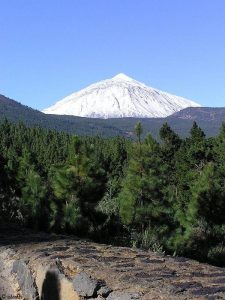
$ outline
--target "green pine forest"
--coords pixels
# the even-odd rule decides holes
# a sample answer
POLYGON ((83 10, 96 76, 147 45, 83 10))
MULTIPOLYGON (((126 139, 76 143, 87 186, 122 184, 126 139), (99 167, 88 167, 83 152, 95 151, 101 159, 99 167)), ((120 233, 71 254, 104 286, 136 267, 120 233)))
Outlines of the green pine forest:
POLYGON ((188 137, 181 139, 166 122, 160 129, 160 143, 150 135, 143 137, 143 129, 141 123, 137 123, 134 129, 136 140, 130 140, 123 137, 103 138, 99 136, 80 137, 39 127, 30 128, 21 123, 14 124, 4 119, 0 124, 0 222, 7 224, 11 222, 39 231, 71 234, 84 238, 90 238, 98 242, 133 247, 138 247, 172 255, 184 256, 225 267, 225 124, 221 125, 220 133, 214 137, 207 138, 199 126, 194 122, 188 137))

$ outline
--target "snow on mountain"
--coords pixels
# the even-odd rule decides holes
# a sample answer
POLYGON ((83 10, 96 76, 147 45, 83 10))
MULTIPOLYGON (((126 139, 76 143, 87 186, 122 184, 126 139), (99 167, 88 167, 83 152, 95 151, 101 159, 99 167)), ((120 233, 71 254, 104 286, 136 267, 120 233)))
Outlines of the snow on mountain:
POLYGON ((43 112, 47 114, 68 115, 95 118, 101 118, 105 119, 110 118, 137 117, 143 118, 158 117, 166 117, 182 109, 189 107, 196 107, 200 106, 199 104, 187 99, 167 93, 145 85, 121 73, 112 78, 98 82, 87 87, 66 97, 52 106, 43 110, 43 112))

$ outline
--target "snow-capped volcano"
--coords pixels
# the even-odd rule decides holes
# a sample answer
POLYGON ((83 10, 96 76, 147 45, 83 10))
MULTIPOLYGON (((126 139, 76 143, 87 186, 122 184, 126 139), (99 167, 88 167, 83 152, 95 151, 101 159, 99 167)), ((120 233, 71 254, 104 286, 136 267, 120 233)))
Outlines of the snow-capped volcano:
POLYGON ((68 115, 95 118, 112 118, 135 117, 145 118, 156 117, 165 117, 187 107, 197 107, 201 105, 181 97, 170 94, 145 85, 121 73, 112 78, 98 82, 87 87, 66 97, 52 106, 43 110, 43 112, 47 114, 68 115))

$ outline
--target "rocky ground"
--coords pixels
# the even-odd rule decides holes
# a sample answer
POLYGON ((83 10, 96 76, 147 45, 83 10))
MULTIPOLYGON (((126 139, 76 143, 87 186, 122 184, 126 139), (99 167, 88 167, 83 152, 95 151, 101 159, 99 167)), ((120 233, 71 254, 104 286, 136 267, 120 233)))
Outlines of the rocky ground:
POLYGON ((64 300, 93 299, 122 300, 141 299, 145 300, 156 299, 174 300, 179 299, 225 299, 225 269, 204 264, 184 258, 165 256, 150 252, 127 248, 98 244, 68 236, 49 235, 42 233, 31 233, 24 229, 16 229, 2 228, 0 238, 0 299, 17 299, 64 300))

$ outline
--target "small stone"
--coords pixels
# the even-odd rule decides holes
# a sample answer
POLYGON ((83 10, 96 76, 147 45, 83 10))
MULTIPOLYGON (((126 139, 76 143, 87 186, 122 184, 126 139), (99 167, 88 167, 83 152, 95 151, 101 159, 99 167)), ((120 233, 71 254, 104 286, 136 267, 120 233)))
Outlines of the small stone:
POLYGON ((110 300, 136 300, 141 299, 141 297, 139 293, 125 292, 113 292, 105 299, 110 300))
POLYGON ((80 272, 80 273, 76 275, 73 279, 73 286, 75 290, 79 295, 80 296, 88 297, 92 297, 97 295, 97 291, 99 288, 99 282, 95 279, 93 279, 88 275, 84 272, 80 272))
POLYGON ((104 285, 103 284, 97 292, 97 294, 103 296, 103 297, 107 297, 110 293, 112 291, 108 286, 104 285))

